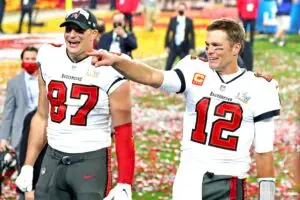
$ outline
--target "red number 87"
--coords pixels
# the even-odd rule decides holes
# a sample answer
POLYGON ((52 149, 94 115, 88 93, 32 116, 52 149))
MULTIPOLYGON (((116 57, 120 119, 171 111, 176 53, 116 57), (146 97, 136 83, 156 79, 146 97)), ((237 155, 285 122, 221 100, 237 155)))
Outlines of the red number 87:
MULTIPOLYGON (((70 98, 76 99, 80 99, 81 95, 87 95, 87 99, 84 104, 80 107, 74 115, 71 115, 70 122, 71 125, 86 126, 87 124, 87 116, 91 110, 95 107, 98 101, 99 88, 95 86, 84 85, 78 84, 72 84, 70 98)), ((67 94, 67 88, 64 82, 51 80, 48 86, 48 92, 47 96, 49 100, 51 106, 50 111, 50 116, 52 122, 60 123, 66 118, 67 104, 66 106, 67 94)))

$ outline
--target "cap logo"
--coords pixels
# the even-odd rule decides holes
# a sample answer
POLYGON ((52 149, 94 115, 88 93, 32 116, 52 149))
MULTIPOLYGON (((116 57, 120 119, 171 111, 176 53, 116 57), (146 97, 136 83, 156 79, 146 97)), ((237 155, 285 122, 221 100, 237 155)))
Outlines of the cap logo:
POLYGON ((69 17, 69 16, 76 19, 78 18, 80 14, 84 16, 88 21, 89 17, 89 13, 86 11, 80 8, 77 8, 73 10, 66 16, 69 17))
POLYGON ((72 14, 71 15, 70 17, 77 19, 79 17, 80 13, 80 11, 77 12, 72 14))

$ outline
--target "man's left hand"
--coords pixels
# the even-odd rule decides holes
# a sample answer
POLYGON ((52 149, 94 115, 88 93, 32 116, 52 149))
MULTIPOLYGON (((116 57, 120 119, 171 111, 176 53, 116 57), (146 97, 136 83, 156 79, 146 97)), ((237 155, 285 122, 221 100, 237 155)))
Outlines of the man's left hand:
POLYGON ((118 183, 110 192, 107 197, 104 198, 104 200, 132 200, 132 196, 131 185, 127 184, 118 183))
POLYGON ((121 57, 129 59, 132 59, 128 56, 123 55, 125 54, 120 54, 109 52, 105 50, 101 49, 97 50, 95 50, 85 53, 89 56, 92 56, 92 63, 90 63, 96 67, 107 66, 113 66, 121 57))
POLYGON ((25 192, 25 200, 34 200, 34 191, 30 191, 32 192, 25 192))

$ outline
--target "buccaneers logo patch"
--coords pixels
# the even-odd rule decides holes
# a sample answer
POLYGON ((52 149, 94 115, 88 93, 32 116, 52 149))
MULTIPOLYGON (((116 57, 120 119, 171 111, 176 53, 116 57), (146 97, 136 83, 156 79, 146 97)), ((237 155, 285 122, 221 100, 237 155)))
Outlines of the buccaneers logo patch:
POLYGON ((77 12, 76 12, 72 14, 71 13, 71 17, 77 19, 79 17, 80 13, 80 11, 79 11, 77 12))
POLYGON ((193 79, 192 84, 200 86, 202 86, 205 79, 205 75, 200 73, 195 73, 193 79))

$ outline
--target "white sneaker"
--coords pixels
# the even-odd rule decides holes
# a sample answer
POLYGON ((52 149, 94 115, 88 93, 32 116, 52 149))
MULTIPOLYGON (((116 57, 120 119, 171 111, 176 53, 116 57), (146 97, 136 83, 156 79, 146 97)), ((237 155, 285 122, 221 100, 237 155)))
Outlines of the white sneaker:
POLYGON ((276 44, 281 47, 285 46, 286 44, 287 43, 283 40, 280 41, 276 44))

